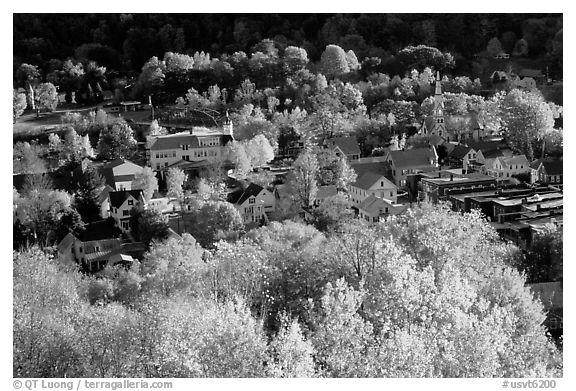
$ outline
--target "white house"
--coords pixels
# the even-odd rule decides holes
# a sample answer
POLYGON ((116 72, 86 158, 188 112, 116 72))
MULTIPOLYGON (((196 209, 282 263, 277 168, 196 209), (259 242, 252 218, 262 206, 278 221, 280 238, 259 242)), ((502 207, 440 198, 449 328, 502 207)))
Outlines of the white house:
POLYGON ((517 175, 530 173, 530 165, 525 155, 516 155, 509 157, 498 157, 494 159, 487 159, 485 169, 486 174, 496 178, 508 178, 517 175))
POLYGON ((360 218, 364 219, 369 222, 378 222, 382 219, 390 215, 396 215, 402 213, 408 208, 408 205, 401 204, 397 204, 387 199, 375 196, 372 194, 364 200, 357 206, 360 218))
POLYGON ((372 172, 366 172, 359 177, 356 181, 349 184, 348 187, 348 192, 354 205, 358 205, 368 197, 372 195, 387 199, 395 203, 397 199, 397 195, 398 187, 384 176, 384 175, 372 172))
POLYGON ((203 127, 194 127, 187 132, 183 132, 169 135, 155 136, 149 136, 147 142, 149 158, 149 164, 152 169, 158 171, 162 170, 178 162, 222 161, 227 159, 225 148, 227 144, 234 140, 233 135, 233 124, 227 119, 221 129, 210 129, 203 127))
POLYGON ((118 191, 109 193, 110 217, 114 218, 117 225, 124 233, 130 231, 130 226, 129 222, 130 218, 130 213, 133 208, 144 209, 145 207, 145 202, 142 190, 133 190, 129 191, 118 191))
POLYGON ((267 218, 267 213, 271 213, 275 211, 275 203, 276 199, 273 192, 258 185, 253 183, 251 183, 234 203, 234 205, 240 213, 243 219, 244 223, 258 222, 267 218))
POLYGON ((117 191, 126 190, 131 190, 132 182, 137 174, 140 174, 144 168, 128 160, 119 158, 102 166, 100 173, 104 178, 107 184, 117 191))

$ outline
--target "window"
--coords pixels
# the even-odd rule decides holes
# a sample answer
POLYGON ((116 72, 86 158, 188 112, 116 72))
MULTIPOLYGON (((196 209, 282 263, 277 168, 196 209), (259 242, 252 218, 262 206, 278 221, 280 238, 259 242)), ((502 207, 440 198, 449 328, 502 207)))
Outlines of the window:
POLYGON ((128 200, 128 205, 131 206, 133 205, 133 200, 128 200))
POLYGON ((165 162, 165 167, 169 166, 168 165, 168 162, 165 162))
POLYGON ((156 169, 159 170, 160 170, 160 163, 157 163, 156 165, 156 169))
POLYGON ((173 157, 176 157, 176 151, 173 151, 173 157))
POLYGON ((393 192, 391 190, 390 195, 392 198, 393 196, 393 192))
POLYGON ((158 160, 159 156, 159 153, 156 153, 156 157, 158 160))
POLYGON ((130 210, 124 210, 123 212, 123 216, 128 216, 130 212, 128 211, 130 210))
POLYGON ((83 251, 83 247, 79 247, 79 252, 82 253, 83 251))
POLYGON ((249 200, 249 204, 255 204, 255 198, 253 197, 252 196, 249 200))
POLYGON ((386 214, 387 213, 388 213, 389 210, 387 206, 385 209, 386 214))
POLYGON ((381 182, 381 187, 385 186, 384 185, 384 183, 382 180, 381 182))

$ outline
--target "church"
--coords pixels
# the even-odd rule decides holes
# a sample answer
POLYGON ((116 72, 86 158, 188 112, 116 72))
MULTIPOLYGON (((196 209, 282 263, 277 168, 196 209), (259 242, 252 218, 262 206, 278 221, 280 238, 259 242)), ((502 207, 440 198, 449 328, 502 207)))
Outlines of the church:
POLYGON ((474 113, 462 116, 457 115, 453 116, 445 116, 445 108, 440 76, 440 72, 437 72, 433 108, 432 115, 425 118, 418 132, 419 135, 430 137, 430 143, 437 146, 445 142, 450 142, 479 141, 486 136, 486 130, 479 120, 477 115, 474 113))

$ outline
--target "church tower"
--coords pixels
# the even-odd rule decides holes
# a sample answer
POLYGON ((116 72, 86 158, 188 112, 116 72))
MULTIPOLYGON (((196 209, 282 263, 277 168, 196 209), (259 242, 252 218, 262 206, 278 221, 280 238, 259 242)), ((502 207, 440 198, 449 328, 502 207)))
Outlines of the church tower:
POLYGON ((441 85, 440 74, 441 73, 437 72, 436 81, 434 101, 433 112, 433 125, 430 131, 431 134, 435 134, 442 137, 446 134, 446 130, 444 120, 444 106, 442 90, 441 85))
POLYGON ((230 135, 234 140, 233 129, 233 124, 229 117, 228 111, 226 111, 226 117, 223 123, 223 127, 222 125, 224 135, 230 135))

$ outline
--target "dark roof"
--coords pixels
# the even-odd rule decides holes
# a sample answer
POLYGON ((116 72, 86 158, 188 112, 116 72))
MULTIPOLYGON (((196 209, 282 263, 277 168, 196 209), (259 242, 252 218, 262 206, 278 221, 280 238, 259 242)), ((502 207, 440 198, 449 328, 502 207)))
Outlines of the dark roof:
POLYGON ((477 151, 482 151, 483 153, 490 150, 509 149, 508 145, 502 140, 497 141, 466 141, 466 145, 472 148, 477 151))
POLYGON ((240 205, 244 203, 246 200, 252 196, 256 196, 264 189, 262 186, 252 183, 250 183, 250 184, 244 191, 240 197, 236 202, 236 204, 240 205))
POLYGON ((449 156, 458 159, 463 159, 468 153, 471 149, 472 148, 468 147, 458 144, 460 145, 456 145, 448 155, 449 156))
POLYGON ((142 189, 125 191, 118 191, 110 192, 109 195, 110 203, 111 207, 115 207, 117 208, 121 206, 126 200, 130 195, 136 199, 138 199, 142 194, 142 189))
POLYGON ((415 148, 410 150, 400 151, 391 151, 389 154, 396 168, 405 167, 419 166, 423 166, 430 165, 430 159, 434 156, 432 151, 427 148, 415 148))
POLYGON ((89 241, 112 239, 119 238, 123 232, 119 228, 115 226, 113 221, 109 220, 102 220, 88 224, 86 224, 83 231, 78 235, 78 239, 84 242, 89 241))
POLYGON ((63 253, 67 252, 69 248, 73 245, 75 238, 73 234, 69 232, 61 241, 57 246, 57 250, 61 253, 63 253))
POLYGON ((184 133, 166 136, 162 136, 156 137, 149 150, 172 150, 181 148, 181 145, 190 145, 190 148, 200 148, 198 138, 215 137, 219 137, 222 145, 224 145, 233 140, 232 136, 215 132, 214 134, 207 134, 197 135, 188 133, 184 133))
POLYGON ((530 163, 530 168, 535 169, 535 170, 539 169, 539 168, 542 163, 542 159, 537 159, 530 163))
POLYGON ((119 158, 116 159, 103 165, 102 168, 107 169, 111 169, 121 165, 125 163, 125 159, 119 158))
POLYGON ((321 199, 334 196, 337 195, 337 190, 336 186, 332 185, 327 185, 325 186, 319 186, 317 191, 316 198, 317 199, 321 199))
POLYGON ((441 136, 434 134, 430 136, 429 141, 428 141, 430 145, 438 146, 444 144, 446 140, 441 136))
POLYGON ((357 174, 358 177, 368 172, 372 172, 381 174, 387 176, 391 174, 391 169, 390 164, 386 161, 382 161, 384 162, 365 163, 351 162, 350 165, 354 170, 357 174))
POLYGON ((385 200, 381 198, 370 195, 357 206, 358 209, 366 212, 372 215, 377 214, 382 214, 385 210, 385 208, 391 206, 392 203, 388 200, 385 200))
POLYGON ((559 159, 545 159, 542 163, 544 166, 547 175, 562 175, 563 173, 563 160, 559 159))
POLYGON ((428 116, 424 119, 423 123, 428 131, 430 131, 434 125, 434 120, 433 116, 428 116))
POLYGON ((333 149, 336 145, 345 155, 360 155, 361 153, 356 137, 349 136, 351 137, 340 137, 332 138, 327 140, 327 146, 333 149))
POLYGON ((109 193, 114 191, 114 188, 113 188, 107 184, 103 186, 102 187, 98 196, 98 200, 99 204, 102 204, 108 197, 108 195, 109 193))
POLYGON ((382 180, 386 182, 390 187, 396 188, 396 186, 382 175, 377 173, 371 172, 367 172, 359 177, 355 182, 351 183, 351 185, 362 189, 367 190, 377 182, 382 180))

